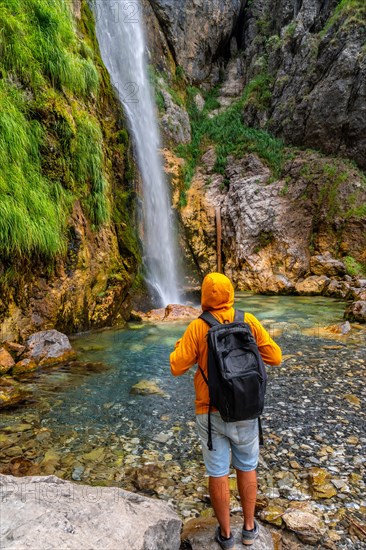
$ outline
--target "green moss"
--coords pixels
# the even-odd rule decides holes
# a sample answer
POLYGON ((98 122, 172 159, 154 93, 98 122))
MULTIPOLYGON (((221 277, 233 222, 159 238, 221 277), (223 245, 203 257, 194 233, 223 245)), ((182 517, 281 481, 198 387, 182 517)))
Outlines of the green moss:
POLYGON ((366 276, 366 264, 361 263, 356 261, 352 256, 347 256, 342 259, 346 267, 347 274, 353 277, 355 276, 359 276, 363 277, 366 276))

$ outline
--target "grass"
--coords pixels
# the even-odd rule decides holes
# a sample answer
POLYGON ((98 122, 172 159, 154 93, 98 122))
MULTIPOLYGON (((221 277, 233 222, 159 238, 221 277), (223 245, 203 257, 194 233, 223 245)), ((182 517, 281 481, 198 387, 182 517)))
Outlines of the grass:
POLYGON ((65 245, 63 234, 69 197, 68 193, 56 182, 52 183, 43 177, 40 168, 39 148, 43 140, 42 128, 39 123, 28 119, 25 114, 25 100, 20 91, 0 80, 0 164, 1 168, 0 179, 0 251, 1 255, 7 257, 13 254, 39 255, 50 257, 63 250, 65 245))
POLYGON ((353 277, 358 276, 365 277, 366 275, 366 264, 361 263, 356 261, 352 256, 347 256, 343 258, 342 259, 346 267, 347 274, 353 277))
MULTIPOLYGON (((80 35, 70 9, 70 3, 63 0, 7 0, 0 3, 0 248, 0 257, 39 255, 48 259, 65 252, 67 236, 67 220, 75 200, 81 200, 93 226, 97 228, 110 218, 109 192, 106 176, 106 161, 103 149, 103 137, 101 125, 96 115, 95 106, 99 98, 100 79, 97 67, 100 63, 92 47, 80 35)), ((83 22, 91 18, 91 12, 83 5, 83 22)))
POLYGON ((194 101, 194 97, 197 92, 195 88, 189 88, 188 93, 188 109, 191 121, 192 139, 190 144, 177 146, 177 154, 186 160, 183 172, 184 181, 179 204, 184 207, 185 201, 185 192, 189 187, 196 168, 205 148, 212 143, 216 147, 217 159, 214 169, 217 173, 224 174, 227 164, 228 155, 241 156, 250 152, 257 154, 272 170, 274 177, 278 177, 281 172, 285 156, 283 142, 264 131, 251 128, 245 125, 242 118, 242 112, 245 105, 250 101, 254 101, 254 97, 259 97, 258 101, 263 102, 267 101, 268 77, 260 77, 249 83, 240 99, 226 110, 210 118, 209 113, 220 105, 217 100, 218 89, 213 89, 206 95, 204 109, 199 111, 194 101))
POLYGON ((336 23, 342 19, 342 25, 343 31, 346 26, 354 25, 363 27, 366 19, 366 5, 364 0, 340 0, 332 15, 327 22, 320 34, 321 37, 324 37, 330 28, 336 23))
POLYGON ((1 71, 4 77, 9 73, 15 75, 24 85, 36 90, 48 83, 55 88, 68 90, 69 92, 87 97, 91 94, 97 94, 99 83, 98 73, 92 59, 92 53, 82 46, 82 41, 78 39, 68 4, 61 0, 7 0, 0 5, 0 43, 1 71))

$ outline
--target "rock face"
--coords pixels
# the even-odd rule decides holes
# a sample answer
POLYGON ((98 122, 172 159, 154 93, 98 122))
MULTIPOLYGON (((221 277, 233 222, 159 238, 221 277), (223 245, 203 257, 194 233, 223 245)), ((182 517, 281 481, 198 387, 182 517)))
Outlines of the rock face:
MULTIPOLYGON (((305 153, 286 165, 281 180, 273 181, 270 171, 254 154, 248 154, 239 160, 230 156, 224 175, 215 173, 216 152, 211 147, 203 156, 187 195, 187 205, 181 209, 181 216, 190 250, 202 275, 217 269, 216 209, 220 210, 222 229, 222 265, 225 272, 233 281, 238 289, 287 294, 295 292, 306 295, 325 294, 345 297, 351 292, 358 292, 353 286, 353 279, 341 280, 345 272, 345 265, 338 258, 340 241, 345 254, 358 255, 359 261, 363 261, 363 252, 366 246, 365 237, 366 222, 351 216, 346 219, 341 210, 330 219, 326 204, 322 206, 319 199, 323 185, 321 173, 328 161, 314 154, 305 153), (311 164, 317 176, 310 182, 305 174, 311 164), (317 251, 311 255, 310 249, 317 251)), ((358 189, 361 183, 350 171, 344 183, 338 187, 339 199, 345 206, 352 191, 358 189)))
POLYGON ((178 550, 180 545, 180 532, 181 522, 176 514, 164 503, 115 488, 83 486, 65 481, 53 476, 43 477, 32 477, 22 478, 0 475, 0 487, 3 501, 1 521, 1 549, 26 548, 39 548, 41 543, 43 548, 68 548, 73 549, 86 548, 95 549, 101 546, 108 549, 127 548, 134 550, 178 550))
POLYGON ((172 0, 150 0, 151 5, 159 21, 177 65, 181 65, 192 83, 201 83, 205 81, 218 82, 220 66, 230 53, 230 41, 235 32, 244 3, 244 0, 186 0, 179 2, 172 0))
POLYGON ((252 100, 245 108, 245 117, 248 123, 265 127, 276 134, 283 136, 288 143, 320 148, 328 154, 333 153, 352 158, 362 167, 366 168, 366 159, 364 153, 366 146, 366 53, 363 48, 365 8, 361 3, 351 6, 344 2, 340 10, 338 0, 298 2, 294 0, 252 0, 245 11, 242 41, 244 49, 243 56, 244 70, 248 82, 262 73, 268 75, 268 104, 264 105, 252 100), (263 63, 264 55, 269 61, 263 63))
MULTIPOLYGON (((366 167, 366 54, 363 46, 366 8, 359 2, 340 4, 338 0, 308 0, 304 2, 296 0, 253 0, 249 2, 238 0, 213 1, 201 0, 149 0, 160 26, 157 32, 156 21, 147 20, 148 27, 155 25, 154 36, 165 35, 159 42, 168 44, 167 58, 172 57, 177 65, 182 65, 189 80, 197 85, 210 85, 217 82, 228 60, 237 54, 245 84, 255 83, 254 90, 247 99, 244 109, 244 117, 248 125, 267 129, 271 132, 284 138, 287 143, 321 149, 327 154, 335 154, 353 159, 362 167, 366 167)), ((162 66, 160 53, 157 64, 162 66)))

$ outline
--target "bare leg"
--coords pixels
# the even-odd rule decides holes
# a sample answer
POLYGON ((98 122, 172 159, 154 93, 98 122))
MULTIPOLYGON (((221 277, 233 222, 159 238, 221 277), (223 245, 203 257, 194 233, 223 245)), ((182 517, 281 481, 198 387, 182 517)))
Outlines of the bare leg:
POLYGON ((246 530, 250 530, 254 528, 254 516, 257 492, 257 480, 256 469, 248 472, 239 470, 236 470, 237 474, 237 483, 241 501, 244 519, 244 527, 246 530))
POLYGON ((221 533, 222 537, 230 537, 230 496, 228 480, 228 476, 214 477, 209 476, 209 490, 211 502, 213 508, 217 519, 220 525, 221 533))

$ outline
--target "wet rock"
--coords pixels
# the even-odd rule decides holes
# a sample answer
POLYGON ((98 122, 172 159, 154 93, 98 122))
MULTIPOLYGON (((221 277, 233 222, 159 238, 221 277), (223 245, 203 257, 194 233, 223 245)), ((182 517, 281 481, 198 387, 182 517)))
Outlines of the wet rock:
POLYGON ((14 365, 15 364, 14 360, 10 354, 4 347, 0 348, 0 375, 6 374, 14 365))
POLYGON ((22 479, 1 475, 0 484, 3 501, 7 504, 2 507, 1 524, 3 532, 2 544, 8 548, 38 548, 42 540, 42 547, 57 548, 98 548, 102 539, 111 548, 131 548, 138 550, 149 548, 159 548, 159 550, 178 550, 180 545, 180 534, 181 522, 173 510, 163 502, 154 500, 113 487, 91 487, 62 480, 54 476, 42 477, 28 477, 26 485, 22 479), (34 498, 38 494, 42 498, 34 498), (19 515, 19 507, 23 511, 19 515))
POLYGON ((321 295, 329 283, 330 279, 324 275, 316 276, 315 275, 309 277, 302 281, 297 282, 295 286, 296 292, 301 295, 321 295))
MULTIPOLYGON (((187 521, 184 525, 181 537, 183 544, 190 544, 191 550, 220 550, 219 546, 214 540, 215 529, 218 523, 216 518, 204 518, 200 517, 187 521)), ((266 527, 260 524, 260 534, 251 547, 252 550, 274 550, 273 540, 270 532, 266 527)), ((232 531, 235 536, 236 545, 237 549, 243 547, 241 541, 241 530, 243 523, 242 517, 231 517, 231 523, 232 531)))
POLYGON ((29 337, 26 343, 27 347, 27 357, 37 362, 42 366, 49 366, 69 360, 75 356, 68 338, 65 334, 53 329, 45 331, 38 332, 29 337))
POLYGON ((322 468, 312 467, 309 472, 309 481, 312 491, 313 497, 317 499, 325 499, 334 497, 337 493, 336 488, 329 481, 331 476, 329 472, 322 468))
POLYGON ((159 395, 163 396, 166 394, 159 387, 156 382, 147 380, 141 380, 133 386, 132 387, 130 391, 130 394, 144 395, 159 395))
POLYGON ((281 507, 276 505, 269 505, 269 506, 261 511, 259 515, 260 519, 266 522, 280 527, 283 523, 282 516, 285 510, 281 507))
POLYGON ((352 394, 346 394, 342 397, 352 405, 356 407, 360 407, 361 405, 361 400, 356 396, 352 394))
POLYGON ((23 374, 33 372, 38 369, 38 364, 33 359, 29 358, 25 358, 20 361, 18 361, 12 369, 12 374, 15 375, 23 374))
POLYGON ((146 313, 133 311, 131 315, 134 319, 144 321, 160 322, 164 321, 165 322, 186 320, 195 319, 201 314, 201 309, 190 306, 185 306, 177 304, 170 304, 164 308, 155 309, 150 311, 146 313))
POLYGON ((303 542, 311 544, 316 544, 322 537, 325 532, 324 524, 319 518, 310 512, 298 510, 291 511, 288 511, 282 516, 287 528, 296 533, 297 535, 303 542))
POLYGON ((31 395, 30 391, 25 389, 20 386, 16 385, 17 386, 0 386, 0 409, 14 406, 19 404, 27 400, 31 395))
POLYGON ((355 302, 354 302, 346 309, 345 314, 345 318, 351 321, 366 322, 366 301, 360 300, 355 302))

